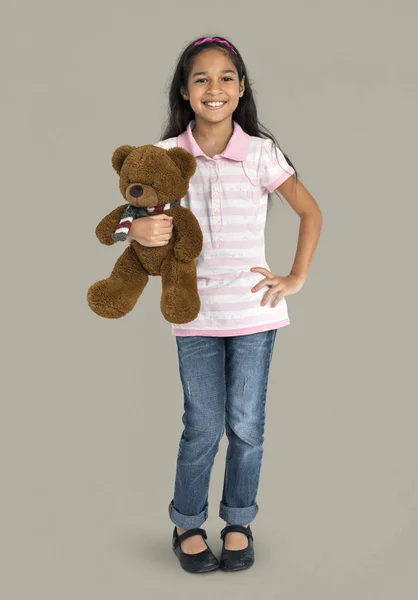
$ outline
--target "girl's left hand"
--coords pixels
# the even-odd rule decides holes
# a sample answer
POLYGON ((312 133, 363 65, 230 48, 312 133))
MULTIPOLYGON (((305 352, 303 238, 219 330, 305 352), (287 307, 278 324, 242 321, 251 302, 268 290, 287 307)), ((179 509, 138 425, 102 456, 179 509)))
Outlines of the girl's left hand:
POLYGON ((262 280, 251 289, 252 292, 255 292, 266 285, 270 287, 264 296, 261 302, 261 306, 264 306, 272 295, 277 293, 276 298, 272 301, 271 307, 275 307, 284 296, 297 293, 303 286, 304 280, 292 274, 285 276, 277 276, 267 269, 260 267, 254 267, 249 270, 256 272, 260 272, 266 276, 265 279, 262 280))

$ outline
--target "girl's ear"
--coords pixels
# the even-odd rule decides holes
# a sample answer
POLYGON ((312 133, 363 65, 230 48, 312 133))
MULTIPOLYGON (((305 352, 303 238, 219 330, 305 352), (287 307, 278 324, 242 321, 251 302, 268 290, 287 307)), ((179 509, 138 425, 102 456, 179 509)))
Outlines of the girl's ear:
POLYGON ((243 96, 245 89, 244 80, 245 82, 245 75, 243 75, 242 80, 240 86, 240 93, 241 91, 243 96))
POLYGON ((189 97, 188 93, 186 89, 182 87, 180 91, 183 97, 183 99, 188 100, 189 98, 189 97))
POLYGON ((122 145, 116 149, 113 153, 112 158, 112 166, 120 176, 121 169, 124 162, 126 158, 131 152, 136 147, 128 145, 122 145))

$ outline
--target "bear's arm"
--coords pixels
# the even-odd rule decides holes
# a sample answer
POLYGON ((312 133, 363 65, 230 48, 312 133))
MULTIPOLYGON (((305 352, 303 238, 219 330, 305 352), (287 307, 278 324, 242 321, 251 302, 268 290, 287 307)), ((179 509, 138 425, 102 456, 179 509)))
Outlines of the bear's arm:
POLYGON ((177 259, 187 261, 197 258, 201 253, 203 245, 203 234, 198 220, 190 209, 180 206, 172 210, 175 211, 175 217, 173 220, 173 226, 176 230, 176 240, 174 244, 174 253, 177 259))
POLYGON ((95 232, 97 237, 102 244, 111 246, 117 242, 111 237, 120 221, 122 215, 127 207, 126 203, 118 207, 113 210, 107 215, 103 218, 97 226, 95 232))

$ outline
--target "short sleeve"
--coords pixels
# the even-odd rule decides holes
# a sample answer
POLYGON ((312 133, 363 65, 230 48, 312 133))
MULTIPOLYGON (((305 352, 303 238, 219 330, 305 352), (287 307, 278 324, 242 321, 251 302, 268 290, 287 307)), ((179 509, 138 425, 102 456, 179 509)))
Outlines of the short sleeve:
POLYGON ((152 144, 153 145, 167 150, 177 145, 176 140, 176 138, 167 138, 169 139, 160 140, 152 144))
POLYGON ((259 186, 266 188, 270 192, 272 192, 282 183, 295 173, 294 169, 289 165, 280 149, 270 138, 266 138, 263 143, 259 166, 258 176, 259 186))

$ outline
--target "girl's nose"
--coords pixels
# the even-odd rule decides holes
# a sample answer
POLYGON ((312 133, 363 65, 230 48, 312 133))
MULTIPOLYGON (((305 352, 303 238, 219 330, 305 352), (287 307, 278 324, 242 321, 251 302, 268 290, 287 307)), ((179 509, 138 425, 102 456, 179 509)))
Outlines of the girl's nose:
POLYGON ((208 88, 208 92, 215 94, 219 92, 220 90, 219 85, 218 87, 215 83, 211 83, 208 88))

